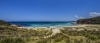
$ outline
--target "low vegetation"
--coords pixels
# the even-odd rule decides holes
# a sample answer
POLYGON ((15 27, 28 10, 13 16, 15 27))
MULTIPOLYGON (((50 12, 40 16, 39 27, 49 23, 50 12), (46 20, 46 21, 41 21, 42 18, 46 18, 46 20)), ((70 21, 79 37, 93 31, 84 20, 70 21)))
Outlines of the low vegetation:
MULTIPOLYGON (((77 39, 79 38, 86 37, 80 40, 85 40, 86 43, 90 42, 88 43, 92 42, 90 43, 94 42, 92 43, 100 43, 100 26, 94 26, 96 27, 92 26, 89 26, 85 27, 72 27, 74 28, 70 27, 65 27, 65 29, 61 29, 61 32, 70 36, 70 37, 74 37, 72 36, 77 37, 77 39), (79 36, 80 37, 78 37, 78 36, 79 36)), ((75 41, 75 40, 74 39, 74 41, 75 41)), ((80 41, 80 43, 81 43, 81 42, 80 41)))
MULTIPOLYGON (((43 29, 36 29, 38 30, 33 29, 29 29, 19 28, 7 26, 3 27, 0 27, 0 37, 1 43, 3 42, 1 41, 7 41, 5 40, 11 39, 12 41, 14 37, 14 40, 17 40, 17 38, 23 40, 25 40, 32 41, 40 39, 42 37, 47 36, 53 33, 52 32, 51 30, 43 29)), ((12 42, 12 43, 16 43, 14 42, 16 41, 12 42)), ((28 41, 24 41, 26 42, 28 41)), ((9 40, 9 41, 10 41, 11 40, 9 40)), ((6 43, 7 42, 5 42, 5 43, 6 43)))
POLYGON ((59 33, 53 34, 52 31, 54 29, 43 29, 45 28, 37 29, 33 29, 19 28, 5 24, 6 25, 0 25, 0 43, 100 43, 100 25, 93 26, 79 27, 63 27, 63 29, 58 29, 61 31, 59 33), (53 36, 50 36, 51 35, 53 36), (48 37, 49 36, 51 37, 48 37), (47 38, 44 38, 45 37, 47 38))
POLYGON ((11 25, 11 24, 3 20, 0 20, 0 25, 11 25))

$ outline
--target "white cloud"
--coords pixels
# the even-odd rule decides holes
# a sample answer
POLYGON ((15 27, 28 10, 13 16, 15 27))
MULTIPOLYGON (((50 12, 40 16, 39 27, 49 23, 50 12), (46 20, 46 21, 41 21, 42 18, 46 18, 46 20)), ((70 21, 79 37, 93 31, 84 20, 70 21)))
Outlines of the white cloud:
POLYGON ((80 18, 76 15, 75 16, 76 18, 80 18))
POLYGON ((89 13, 90 15, 91 16, 93 17, 100 16, 100 13, 96 12, 91 12, 89 13))
MULTIPOLYGON (((91 12, 90 11, 89 16, 93 17, 100 16, 100 13, 96 12, 91 12)), ((74 16, 78 19, 84 19, 86 17, 80 17, 77 15, 74 16)))
POLYGON ((86 18, 84 17, 80 17, 77 15, 75 15, 76 18, 81 19, 86 18))

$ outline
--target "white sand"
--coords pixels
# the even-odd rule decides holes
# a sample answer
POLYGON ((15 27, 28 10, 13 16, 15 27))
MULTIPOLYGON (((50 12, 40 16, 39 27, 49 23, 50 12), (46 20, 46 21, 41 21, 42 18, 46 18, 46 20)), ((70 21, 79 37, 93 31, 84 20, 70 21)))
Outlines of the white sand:
POLYGON ((56 34, 61 32, 60 31, 59 29, 52 29, 52 34, 48 36, 43 37, 46 38, 56 35, 56 34))

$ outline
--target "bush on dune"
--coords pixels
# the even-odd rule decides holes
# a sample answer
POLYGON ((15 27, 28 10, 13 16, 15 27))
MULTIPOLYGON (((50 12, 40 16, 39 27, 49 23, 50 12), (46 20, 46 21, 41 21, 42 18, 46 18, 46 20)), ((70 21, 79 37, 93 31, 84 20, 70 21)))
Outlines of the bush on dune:
POLYGON ((1 39, 0 43, 26 43, 24 39, 18 38, 6 38, 2 40, 1 39))
POLYGON ((3 20, 0 20, 0 25, 11 25, 11 24, 3 20))

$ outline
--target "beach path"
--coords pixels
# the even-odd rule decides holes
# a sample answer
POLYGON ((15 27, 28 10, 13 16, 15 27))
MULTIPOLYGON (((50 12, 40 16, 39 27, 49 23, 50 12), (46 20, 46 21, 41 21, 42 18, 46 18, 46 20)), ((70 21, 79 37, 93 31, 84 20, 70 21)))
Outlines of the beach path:
POLYGON ((58 29, 52 29, 52 34, 48 36, 43 37, 46 38, 53 36, 58 33, 60 33, 60 30, 58 29))

